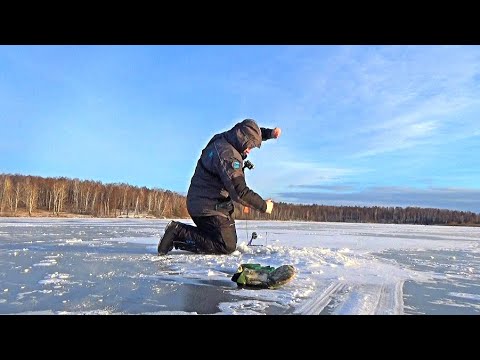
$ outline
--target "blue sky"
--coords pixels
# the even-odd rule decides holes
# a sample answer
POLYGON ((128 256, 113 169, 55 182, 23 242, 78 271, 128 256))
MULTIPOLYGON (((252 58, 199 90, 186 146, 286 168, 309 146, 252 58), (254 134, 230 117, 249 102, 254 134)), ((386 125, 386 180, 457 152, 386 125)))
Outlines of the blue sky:
POLYGON ((243 118, 254 118, 262 127, 282 127, 281 139, 265 142, 261 149, 254 149, 249 157, 256 167, 246 175, 248 185, 263 197, 292 203, 373 206, 420 206, 480 212, 480 46, 199 46, 72 46, 0 46, 0 172, 96 180, 105 183, 115 182, 170 190, 185 194, 200 152, 213 134, 228 129, 243 118))

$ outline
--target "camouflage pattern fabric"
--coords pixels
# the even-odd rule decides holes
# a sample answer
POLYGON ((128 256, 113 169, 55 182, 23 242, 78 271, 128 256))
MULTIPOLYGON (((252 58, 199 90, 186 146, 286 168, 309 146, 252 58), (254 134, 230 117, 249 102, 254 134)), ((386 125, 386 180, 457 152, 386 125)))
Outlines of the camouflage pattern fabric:
POLYGON ((263 266, 259 264, 241 264, 238 268, 236 273, 233 275, 231 280, 235 282, 240 286, 262 288, 268 288, 273 289, 281 286, 292 280, 296 272, 294 267, 291 265, 283 265, 277 268, 270 266, 263 266))

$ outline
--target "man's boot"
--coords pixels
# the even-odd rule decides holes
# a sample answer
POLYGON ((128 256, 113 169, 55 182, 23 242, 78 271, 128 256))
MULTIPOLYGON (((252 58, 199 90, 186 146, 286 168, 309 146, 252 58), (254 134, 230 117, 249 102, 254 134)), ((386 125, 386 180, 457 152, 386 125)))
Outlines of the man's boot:
POLYGON ((158 249, 158 255, 164 255, 166 254, 173 249, 174 245, 174 240, 177 235, 177 231, 180 224, 174 221, 170 221, 165 228, 164 234, 160 241, 159 240, 158 249))
POLYGON ((200 253, 200 252, 196 245, 194 241, 190 239, 187 239, 183 241, 175 241, 173 242, 173 246, 177 249, 183 250, 195 253, 200 253))

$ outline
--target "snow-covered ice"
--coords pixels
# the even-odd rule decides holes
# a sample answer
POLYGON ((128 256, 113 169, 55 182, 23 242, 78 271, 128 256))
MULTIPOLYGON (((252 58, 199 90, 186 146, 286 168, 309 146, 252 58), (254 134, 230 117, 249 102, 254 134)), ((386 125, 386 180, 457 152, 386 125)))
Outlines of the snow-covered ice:
POLYGON ((480 229, 471 227, 451 227, 411 225, 256 221, 237 220, 238 246, 234 254, 224 256, 191 254, 177 249, 162 257, 156 255, 156 247, 168 220, 134 219, 35 219, 1 218, 0 223, 0 314, 219 314, 479 314, 480 307, 480 229), (239 288, 230 279, 240 263, 256 263, 273 266, 292 263, 298 271, 295 279, 278 290, 255 290, 239 288), (258 234, 253 247, 246 246, 253 230, 258 234))

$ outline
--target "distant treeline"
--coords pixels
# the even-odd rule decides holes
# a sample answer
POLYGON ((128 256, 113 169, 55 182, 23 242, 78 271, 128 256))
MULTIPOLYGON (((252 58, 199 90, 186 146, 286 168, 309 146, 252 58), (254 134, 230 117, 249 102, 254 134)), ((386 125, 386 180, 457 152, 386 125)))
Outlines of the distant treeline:
POLYGON ((19 209, 24 209, 31 216, 38 210, 48 211, 53 215, 59 216, 66 213, 81 215, 90 215, 96 217, 110 217, 150 215, 156 217, 189 217, 186 208, 185 197, 177 193, 161 189, 149 189, 145 187, 137 187, 122 183, 106 184, 96 181, 84 181, 76 179, 61 178, 47 178, 30 176, 1 174, 0 179, 0 214, 16 216, 19 209))
MULTIPOLYGON (((106 184, 96 181, 61 178, 46 178, 35 176, 0 174, 0 216, 18 216, 24 214, 32 216, 41 212, 47 212, 51 216, 65 216, 69 214, 98 217, 115 217, 119 216, 169 218, 188 218, 185 196, 172 191, 155 188, 137 187, 122 183, 106 184)), ((298 221, 377 223, 459 225, 480 225, 480 214, 469 212, 430 208, 408 207, 376 207, 309 205, 299 205, 280 202, 275 203, 273 214, 267 215, 254 210, 244 214, 243 206, 235 204, 235 214, 237 219, 286 220, 298 221)))
POLYGON ((238 219, 243 219, 246 217, 249 219, 306 221, 329 222, 370 223, 381 223, 437 225, 459 225, 480 226, 480 215, 472 212, 459 211, 431 208, 408 207, 404 208, 398 207, 380 207, 376 206, 372 207, 348 206, 306 205, 295 205, 281 202, 275 203, 273 213, 269 215, 254 211, 253 214, 242 214, 241 209, 236 207, 235 211, 238 219))

